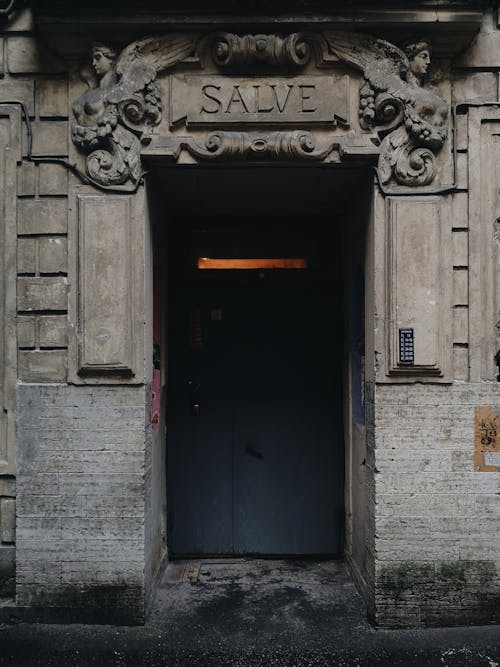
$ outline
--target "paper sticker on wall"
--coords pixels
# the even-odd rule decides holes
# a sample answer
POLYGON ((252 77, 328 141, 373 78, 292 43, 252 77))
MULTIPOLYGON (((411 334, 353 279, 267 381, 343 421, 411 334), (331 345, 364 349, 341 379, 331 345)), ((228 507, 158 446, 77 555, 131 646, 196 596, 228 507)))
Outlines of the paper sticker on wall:
POLYGON ((493 408, 489 406, 476 407, 475 416, 474 468, 476 471, 491 472, 496 472, 500 471, 500 408, 493 408))

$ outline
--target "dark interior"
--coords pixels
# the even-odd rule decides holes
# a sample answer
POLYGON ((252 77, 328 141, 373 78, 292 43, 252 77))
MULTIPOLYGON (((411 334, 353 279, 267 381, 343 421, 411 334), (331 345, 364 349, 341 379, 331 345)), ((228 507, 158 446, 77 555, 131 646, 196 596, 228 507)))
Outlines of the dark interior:
POLYGON ((345 260, 346 223, 342 201, 354 187, 364 191, 368 177, 362 172, 347 174, 330 170, 244 169, 207 171, 189 169, 158 173, 154 177, 162 180, 161 201, 156 202, 158 266, 165 268, 162 302, 166 313, 167 369, 167 469, 169 552, 172 557, 199 555, 320 556, 339 557, 343 551, 344 515, 344 477, 343 380, 345 316, 343 279, 345 260), (243 258, 303 258, 308 265, 305 269, 198 270, 198 257, 243 258))

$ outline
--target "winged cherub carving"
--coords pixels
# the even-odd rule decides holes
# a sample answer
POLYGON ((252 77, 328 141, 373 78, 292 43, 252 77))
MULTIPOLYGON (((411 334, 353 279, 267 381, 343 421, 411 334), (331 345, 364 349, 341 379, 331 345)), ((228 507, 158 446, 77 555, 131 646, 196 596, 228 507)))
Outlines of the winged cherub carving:
POLYGON ((342 60, 362 71, 365 79, 360 88, 360 122, 363 128, 375 130, 382 139, 379 161, 379 174, 382 182, 387 183, 393 178, 402 185, 426 185, 435 178, 435 154, 443 147, 448 135, 448 104, 432 91, 425 87, 425 81, 431 57, 431 44, 425 40, 408 43, 403 50, 387 41, 362 34, 327 31, 324 35, 332 52, 342 60))
POLYGON ((89 154, 87 158, 87 173, 97 183, 105 186, 123 184, 130 178, 136 181, 141 177, 140 144, 149 142, 151 129, 160 122, 162 113, 160 92, 155 82, 158 73, 171 67, 188 56, 195 48, 196 36, 188 34, 170 34, 162 36, 147 37, 132 43, 119 54, 112 47, 102 44, 94 44, 91 49, 93 74, 86 72, 85 79, 89 87, 73 104, 74 122, 72 126, 73 143, 89 154))

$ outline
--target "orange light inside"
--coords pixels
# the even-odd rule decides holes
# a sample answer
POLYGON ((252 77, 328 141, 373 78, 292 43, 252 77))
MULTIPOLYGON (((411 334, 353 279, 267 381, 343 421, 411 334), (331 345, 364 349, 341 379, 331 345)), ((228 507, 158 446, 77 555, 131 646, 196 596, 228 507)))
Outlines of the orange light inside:
POLYGON ((307 269, 308 265, 307 260, 303 258, 212 258, 202 257, 197 259, 197 265, 198 269, 235 269, 239 270, 272 269, 307 269))

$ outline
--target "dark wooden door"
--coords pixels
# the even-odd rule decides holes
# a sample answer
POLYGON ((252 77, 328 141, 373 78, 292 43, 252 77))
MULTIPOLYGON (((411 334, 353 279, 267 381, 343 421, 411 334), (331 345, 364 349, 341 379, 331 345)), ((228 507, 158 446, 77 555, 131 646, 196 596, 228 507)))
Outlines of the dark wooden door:
POLYGON ((278 281, 241 281, 199 285, 173 290, 170 314, 168 413, 168 488, 170 548, 174 555, 202 554, 339 555, 342 548, 343 520, 343 441, 341 411, 341 313, 334 289, 325 283, 283 279, 283 273, 278 281))

